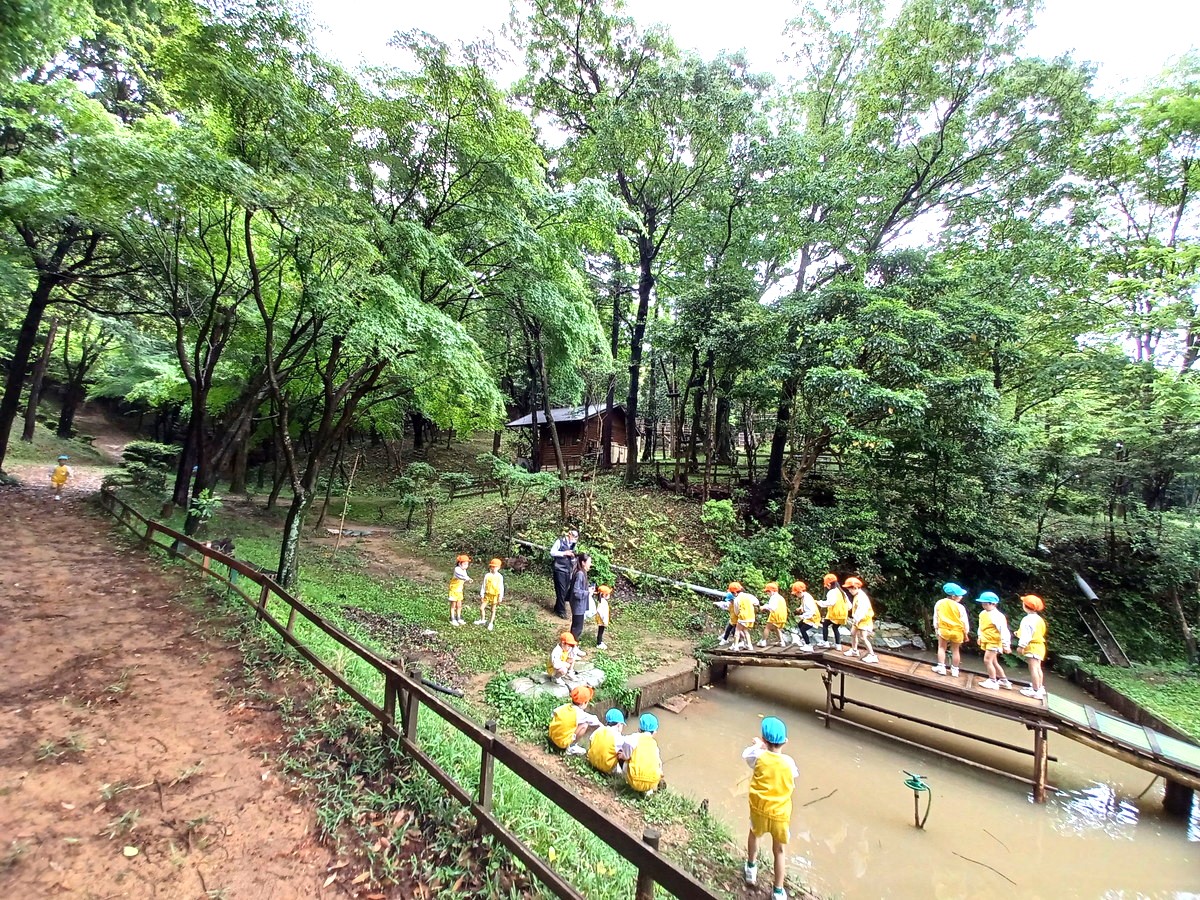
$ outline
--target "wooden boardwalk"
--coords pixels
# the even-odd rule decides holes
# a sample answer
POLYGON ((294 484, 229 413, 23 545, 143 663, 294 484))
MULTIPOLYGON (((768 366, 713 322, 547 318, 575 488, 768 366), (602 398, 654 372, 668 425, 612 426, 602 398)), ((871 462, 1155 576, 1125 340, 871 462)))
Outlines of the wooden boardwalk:
POLYGON ((962 669, 958 677, 935 675, 928 660, 894 653, 878 652, 878 662, 868 663, 835 650, 800 651, 797 647, 772 647, 735 652, 721 647, 710 652, 713 660, 729 666, 778 667, 821 670, 826 690, 826 709, 817 711, 827 725, 836 721, 907 743, 993 773, 1017 778, 1032 785, 1037 802, 1043 802, 1047 788, 1048 732, 1054 732, 1168 779, 1167 805, 1175 810, 1191 809, 1191 791, 1200 789, 1200 746, 1168 736, 1088 706, 1052 695, 1043 700, 1022 695, 1018 690, 998 690, 981 687, 986 674, 962 669), (845 694, 847 676, 1021 723, 1034 733, 1033 750, 998 741, 850 698, 845 694), (1028 779, 904 739, 839 715, 849 705, 865 708, 1034 757, 1033 777, 1028 779))

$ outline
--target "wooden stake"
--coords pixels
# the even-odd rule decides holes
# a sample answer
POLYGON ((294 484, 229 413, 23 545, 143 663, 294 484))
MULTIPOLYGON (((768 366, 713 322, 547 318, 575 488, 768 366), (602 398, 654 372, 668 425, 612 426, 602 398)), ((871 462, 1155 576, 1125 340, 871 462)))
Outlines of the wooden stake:
POLYGON ((347 485, 345 497, 336 540, 332 555, 335 557, 340 547, 353 483, 358 464, 362 456, 360 451, 355 458, 347 485))

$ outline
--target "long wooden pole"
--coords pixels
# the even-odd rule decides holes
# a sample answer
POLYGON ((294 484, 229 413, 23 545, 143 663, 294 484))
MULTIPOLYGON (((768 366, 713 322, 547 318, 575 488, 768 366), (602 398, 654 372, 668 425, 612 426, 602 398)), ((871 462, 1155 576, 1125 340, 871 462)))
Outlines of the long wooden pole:
POLYGON ((340 519, 338 532, 332 555, 335 557, 339 549, 343 534, 353 482, 359 462, 362 456, 360 451, 355 458, 347 485, 342 512, 340 519))

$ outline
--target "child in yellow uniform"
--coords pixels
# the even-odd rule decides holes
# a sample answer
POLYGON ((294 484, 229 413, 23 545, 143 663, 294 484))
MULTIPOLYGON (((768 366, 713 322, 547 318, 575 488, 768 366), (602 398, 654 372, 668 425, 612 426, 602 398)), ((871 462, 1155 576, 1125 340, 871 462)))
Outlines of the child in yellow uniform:
POLYGON ((979 687, 987 689, 1013 688, 999 660, 999 653, 1011 653, 1011 633, 1005 616, 998 608, 999 598, 994 592, 985 591, 975 600, 984 606, 978 620, 978 643, 985 656, 985 667, 989 677, 985 680, 979 683, 979 687))
POLYGON ((61 500, 61 490, 68 482, 73 475, 71 470, 67 463, 70 458, 66 455, 60 455, 57 460, 57 464, 51 471, 50 476, 50 480, 55 493, 54 500, 61 500))
POLYGON ((625 738, 620 751, 620 757, 625 763, 625 773, 628 786, 636 792, 649 796, 655 792, 662 780, 663 768, 660 752, 655 737, 659 725, 656 715, 645 713, 639 717, 640 733, 630 735, 625 738))
POLYGON ((551 743, 569 755, 584 755, 587 751, 578 743, 590 729, 599 727, 600 720, 585 710, 594 695, 593 689, 585 684, 573 688, 570 694, 571 702, 563 705, 554 710, 548 729, 548 736, 551 743))
POLYGON ((1046 696, 1042 666, 1046 654, 1046 623, 1040 614, 1045 608, 1043 599, 1036 595, 1025 595, 1020 598, 1026 614, 1020 624, 1017 637, 1018 645, 1017 652, 1025 658, 1029 667, 1031 687, 1021 688, 1021 694, 1043 700, 1046 696))
POLYGON ((823 578, 823 585, 826 591, 824 600, 816 601, 822 612, 822 640, 819 646, 823 648, 833 648, 839 651, 842 649, 839 628, 845 626, 850 608, 849 598, 839 583, 837 574, 827 573, 823 578), (834 641, 830 644, 829 637, 830 626, 833 630, 834 641))
POLYGON ((489 572, 481 579, 480 598, 481 618, 474 623, 478 625, 487 624, 489 632, 493 630, 497 606, 503 601, 504 593, 504 580, 499 571, 502 566, 502 560, 494 558, 489 561, 489 572), (488 609, 490 605, 490 621, 488 615, 488 609))
POLYGON ((788 640, 783 630, 787 623, 787 603, 779 591, 779 585, 775 581, 764 585, 764 592, 767 596, 762 608, 767 614, 767 620, 764 626, 762 639, 758 643, 758 647, 767 647, 772 628, 777 635, 780 647, 787 647, 788 640))
POLYGON ((618 752, 624 741, 623 729, 625 722, 625 717, 619 709, 613 708, 608 710, 605 716, 605 725, 595 731, 590 741, 587 752, 588 761, 598 770, 606 774, 622 771, 618 752))
POLYGON ((565 684, 565 679, 572 677, 575 673, 575 664, 579 656, 577 641, 571 632, 564 632, 560 635, 559 642, 551 652, 547 669, 547 674, 554 677, 555 682, 560 685, 565 684))
POLYGON ((793 599, 800 604, 795 610, 800 637, 793 636, 793 640, 801 650, 808 651, 813 649, 811 637, 812 629, 821 622, 821 613, 816 601, 808 591, 806 583, 802 581, 796 581, 791 585, 790 592, 793 599))
POLYGON ((754 886, 757 881, 757 847, 759 836, 770 834, 773 842, 774 880, 773 900, 787 900, 784 885, 786 875, 785 850, 790 838, 790 821, 795 783, 799 773, 794 759, 779 752, 787 740, 785 723, 772 716, 762 719, 761 737, 755 737, 753 744, 743 752, 743 758, 753 770, 749 791, 750 827, 747 842, 747 861, 744 867, 744 879, 747 885, 754 886))
POLYGON ((961 657, 960 648, 968 639, 970 627, 968 614, 962 599, 968 592, 958 584, 950 582, 943 585, 944 596, 935 603, 933 615, 935 628, 938 639, 938 664, 932 668, 936 674, 947 675, 946 660, 948 647, 950 652, 951 662, 949 673, 952 677, 958 677, 960 673, 961 657))
POLYGON ((757 597, 743 590, 736 596, 736 621, 734 638, 731 650, 752 649, 752 639, 750 631, 755 625, 756 619, 756 610, 759 605, 759 601, 757 597))
POLYGON ((713 604, 719 608, 728 611, 729 615, 728 623, 717 646, 725 646, 734 636, 736 631, 737 617, 737 609, 736 600, 737 596, 743 589, 739 582, 730 582, 727 591, 722 600, 713 604))
POLYGON ((467 573, 467 569, 471 560, 470 556, 466 554, 461 554, 456 557, 456 564, 449 585, 448 593, 450 608, 450 620, 452 625, 456 627, 466 624, 462 619, 461 611, 464 598, 464 585, 472 580, 467 573))
POLYGON ((610 599, 612 592, 611 586, 599 585, 596 590, 594 601, 595 606, 594 613, 594 620, 597 627, 597 649, 602 650, 608 649, 604 639, 605 633, 610 621, 610 599))
POLYGON ((845 587, 852 597, 851 619, 852 623, 852 648, 845 652, 845 656, 859 657, 858 646, 861 639, 868 653, 861 660, 866 663, 877 663, 878 659, 871 644, 870 637, 874 630, 873 619, 873 607, 870 599, 863 587, 862 581, 856 577, 851 577, 845 581, 845 587))

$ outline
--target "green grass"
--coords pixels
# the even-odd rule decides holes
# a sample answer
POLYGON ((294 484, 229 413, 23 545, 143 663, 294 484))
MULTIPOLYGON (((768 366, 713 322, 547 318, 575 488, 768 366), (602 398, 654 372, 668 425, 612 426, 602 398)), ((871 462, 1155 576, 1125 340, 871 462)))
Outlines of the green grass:
POLYGON ((65 454, 70 457, 70 464, 83 465, 104 465, 108 462, 91 444, 89 439, 79 437, 70 439, 58 438, 54 431, 39 423, 35 427, 34 441, 28 443, 20 438, 20 422, 14 424, 13 437, 8 446, 6 461, 22 463, 44 463, 47 467, 47 471, 54 466, 58 455, 65 454))
POLYGON ((1194 740, 1200 742, 1200 673, 1182 663, 1167 663, 1155 666, 1136 665, 1129 669, 1107 666, 1086 666, 1087 670, 1136 702, 1148 711, 1188 735, 1194 740))

